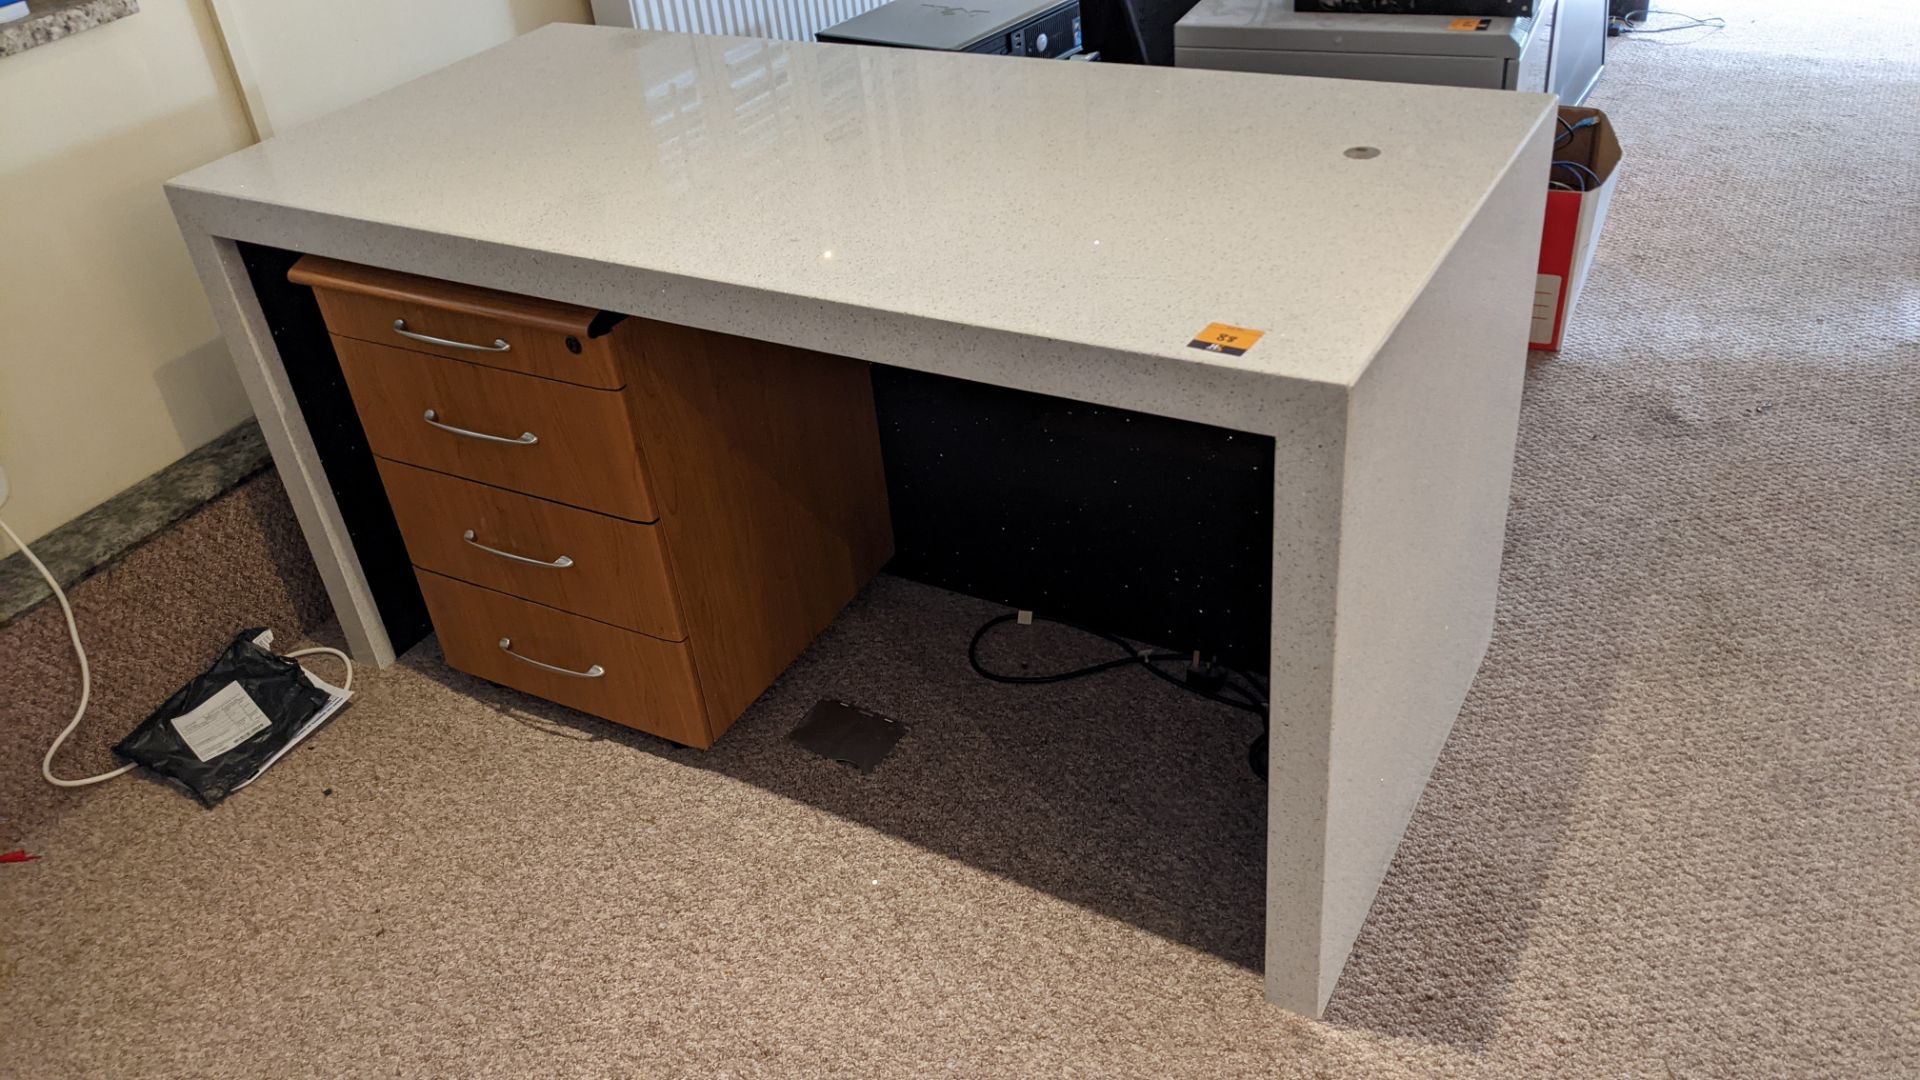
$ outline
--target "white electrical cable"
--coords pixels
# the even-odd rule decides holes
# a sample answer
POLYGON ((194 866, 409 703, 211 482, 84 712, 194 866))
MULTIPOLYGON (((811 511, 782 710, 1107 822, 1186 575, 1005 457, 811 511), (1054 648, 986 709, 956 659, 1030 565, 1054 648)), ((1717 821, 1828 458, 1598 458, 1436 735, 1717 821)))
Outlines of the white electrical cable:
MULTIPOLYGON (((113 779, 134 769, 137 764, 131 763, 95 776, 74 780, 57 777, 52 771, 52 762, 59 749, 77 728, 83 718, 90 699, 90 664, 80 637, 74 613, 68 598, 46 566, 4 521, 0 519, 0 530, 20 551, 48 584, 61 608, 78 662, 81 678, 81 692, 74 715, 64 729, 54 738, 43 759, 42 772, 47 782, 60 787, 83 787, 113 779)), ((352 662, 343 651, 324 646, 317 646, 285 654, 289 658, 322 653, 338 657, 345 667, 345 677, 341 689, 350 691, 352 679, 352 662)))
POLYGON ((308 655, 323 654, 334 656, 342 662, 345 674, 339 689, 344 692, 351 690, 353 669, 352 662, 349 656, 341 650, 324 646, 315 646, 282 654, 285 658, 295 658, 308 655))
POLYGON ((78 631, 74 613, 66 595, 48 569, 12 529, 0 519, 0 530, 19 550, 46 581, 52 590, 64 615, 72 644, 78 660, 81 679, 81 693, 74 715, 64 729, 56 736, 43 759, 42 772, 48 783, 63 787, 82 787, 112 779, 132 770, 136 766, 130 763, 114 770, 79 780, 62 779, 54 775, 51 768, 52 761, 59 748, 77 727, 84 716, 90 697, 90 666, 78 631))

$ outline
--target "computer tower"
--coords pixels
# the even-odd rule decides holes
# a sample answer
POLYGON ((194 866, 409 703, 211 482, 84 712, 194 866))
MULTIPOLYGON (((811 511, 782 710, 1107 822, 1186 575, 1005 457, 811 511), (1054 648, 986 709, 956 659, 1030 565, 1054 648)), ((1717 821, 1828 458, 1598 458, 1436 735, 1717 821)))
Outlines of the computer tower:
POLYGON ((1084 41, 1079 0, 967 0, 964 5, 931 3, 920 0, 894 0, 820 31, 816 36, 820 42, 876 45, 931 50, 1045 58, 1070 58, 1081 54, 1084 41))

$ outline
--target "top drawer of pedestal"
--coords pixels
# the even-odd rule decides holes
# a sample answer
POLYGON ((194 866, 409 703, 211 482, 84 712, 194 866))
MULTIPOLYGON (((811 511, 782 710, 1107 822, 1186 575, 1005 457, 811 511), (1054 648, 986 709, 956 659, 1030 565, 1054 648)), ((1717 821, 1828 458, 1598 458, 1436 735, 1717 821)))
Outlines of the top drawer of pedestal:
POLYGON ((289 280, 312 287, 330 331, 334 334, 601 389, 621 389, 627 381, 609 332, 619 318, 588 308, 421 277, 313 256, 304 256, 289 270, 289 280))

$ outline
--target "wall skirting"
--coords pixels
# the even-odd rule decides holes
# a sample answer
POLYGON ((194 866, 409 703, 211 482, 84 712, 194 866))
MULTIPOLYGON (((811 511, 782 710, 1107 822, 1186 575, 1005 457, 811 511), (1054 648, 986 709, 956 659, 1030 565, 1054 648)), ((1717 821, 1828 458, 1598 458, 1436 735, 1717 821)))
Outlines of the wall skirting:
MULTIPOLYGON (((33 542, 31 548, 66 589, 73 586, 264 469, 271 461, 258 424, 251 419, 63 526, 33 542)), ((44 581, 20 553, 0 561, 0 626, 52 596, 44 581)))

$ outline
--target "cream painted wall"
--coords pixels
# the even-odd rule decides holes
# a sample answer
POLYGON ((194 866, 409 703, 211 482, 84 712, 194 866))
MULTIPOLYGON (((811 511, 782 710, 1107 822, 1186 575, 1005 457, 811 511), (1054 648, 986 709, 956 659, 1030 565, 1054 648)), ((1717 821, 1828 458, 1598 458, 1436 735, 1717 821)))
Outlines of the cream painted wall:
POLYGON ((555 21, 591 23, 589 0, 330 0, 324 3, 292 3, 287 0, 211 0, 256 127, 263 139, 555 21))
POLYGON ((146 0, 136 15, 0 61, 0 257, 0 457, 14 492, 0 513, 30 543, 233 427, 250 412, 161 191, 164 180, 265 137, 554 21, 590 22, 588 0, 211 0, 146 0))
POLYGON ((0 455, 14 493, 0 513, 29 542, 105 500, 241 422, 250 413, 160 188, 164 179, 248 144, 250 131, 203 0, 147 0, 135 15, 0 61, 0 316, 0 455))

